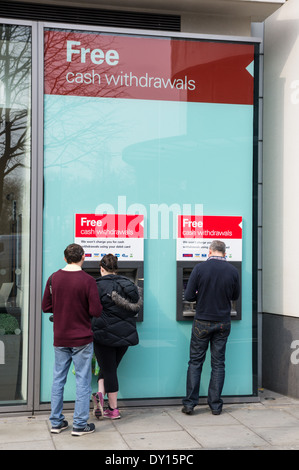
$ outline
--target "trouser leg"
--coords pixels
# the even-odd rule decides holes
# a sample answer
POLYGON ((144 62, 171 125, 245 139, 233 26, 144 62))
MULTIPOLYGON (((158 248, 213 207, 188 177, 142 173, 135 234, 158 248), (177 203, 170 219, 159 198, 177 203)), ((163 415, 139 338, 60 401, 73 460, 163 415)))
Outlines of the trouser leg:
POLYGON ((210 344, 211 352, 211 374, 208 395, 208 403, 212 411, 217 412, 221 412, 223 404, 221 396, 224 384, 225 376, 225 358, 226 346, 230 330, 230 323, 220 323, 215 325, 215 330, 211 338, 210 344))
POLYGON ((53 427, 56 427, 60 425, 64 419, 64 415, 62 414, 63 406, 63 400, 64 388, 67 378, 68 372, 72 361, 71 354, 72 356, 71 348, 54 347, 54 351, 55 357, 53 375, 53 380, 51 396, 51 411, 50 420, 53 427))
POLYGON ((183 405, 187 408, 193 409, 198 403, 200 383, 202 369, 209 343, 209 327, 203 322, 195 321, 193 325, 190 346, 190 359, 188 365, 186 391, 186 396, 183 400, 183 405))
POLYGON ((87 345, 73 349, 73 360, 75 369, 76 383, 76 397, 73 421, 74 427, 85 427, 89 417, 90 403, 91 391, 92 369, 91 365, 93 353, 93 343, 86 344, 87 345))

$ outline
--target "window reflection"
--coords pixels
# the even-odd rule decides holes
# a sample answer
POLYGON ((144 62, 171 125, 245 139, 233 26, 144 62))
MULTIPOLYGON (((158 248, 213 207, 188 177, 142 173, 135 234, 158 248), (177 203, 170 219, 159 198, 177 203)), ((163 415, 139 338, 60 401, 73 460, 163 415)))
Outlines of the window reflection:
POLYGON ((2 24, 0 28, 0 401, 1 405, 26 401, 27 393, 28 315, 29 261, 30 194, 30 128, 31 106, 31 28, 26 26, 8 25, 2 24))

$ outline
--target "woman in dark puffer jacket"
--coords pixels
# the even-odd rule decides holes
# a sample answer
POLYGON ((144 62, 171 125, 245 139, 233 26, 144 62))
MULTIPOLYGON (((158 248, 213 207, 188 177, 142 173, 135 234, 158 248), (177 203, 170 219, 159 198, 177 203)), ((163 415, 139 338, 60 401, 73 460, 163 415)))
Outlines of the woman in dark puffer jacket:
POLYGON ((139 340, 136 325, 136 317, 141 305, 141 301, 137 286, 133 282, 126 278, 117 274, 117 258, 111 254, 104 256, 100 262, 101 277, 97 281, 98 290, 103 307, 103 311, 101 317, 95 319, 92 324, 94 339, 94 350, 100 370, 98 381, 98 392, 93 394, 92 398, 94 405, 94 415, 99 419, 102 415, 104 418, 117 419, 121 417, 117 406, 117 396, 119 388, 117 374, 117 369, 120 362, 129 347, 138 344, 139 340), (107 392, 108 398, 108 409, 103 411, 104 397, 107 392))

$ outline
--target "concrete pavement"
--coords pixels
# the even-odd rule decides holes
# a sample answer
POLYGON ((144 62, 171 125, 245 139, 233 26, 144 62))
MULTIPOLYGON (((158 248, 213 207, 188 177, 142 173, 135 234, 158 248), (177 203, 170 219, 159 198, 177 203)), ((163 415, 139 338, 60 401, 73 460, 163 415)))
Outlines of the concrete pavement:
MULTIPOLYGON (((98 420, 91 415, 90 421, 96 424, 96 433, 79 437, 71 436, 72 424, 72 413, 66 412, 65 416, 69 423, 69 428, 58 435, 50 434, 49 415, 23 416, 10 416, 0 415, 0 450, 91 450, 114 451, 136 451, 147 450, 153 454, 153 460, 159 451, 181 451, 188 456, 196 455, 198 450, 209 449, 230 450, 260 450, 299 449, 299 400, 290 398, 267 391, 260 393, 260 403, 236 404, 225 404, 221 416, 212 415, 207 405, 199 405, 191 417, 181 412, 181 406, 167 406, 129 407, 121 409, 122 419, 111 421, 107 419, 98 420)), ((119 454, 106 453, 114 458, 119 454)), ((129 454, 125 452, 120 455, 129 454)))

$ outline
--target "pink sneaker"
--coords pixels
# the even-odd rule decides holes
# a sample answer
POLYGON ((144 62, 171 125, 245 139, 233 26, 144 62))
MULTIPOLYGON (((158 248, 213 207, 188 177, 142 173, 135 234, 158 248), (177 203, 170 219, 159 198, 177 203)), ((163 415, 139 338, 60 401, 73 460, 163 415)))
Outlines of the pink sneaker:
POLYGON ((121 417, 121 416, 118 409, 110 410, 108 407, 105 411, 104 409, 104 415, 103 413, 104 418, 108 418, 113 420, 114 419, 120 419, 121 417))
POLYGON ((92 396, 92 400, 94 405, 93 414, 98 420, 102 415, 103 417, 103 412, 104 400, 103 396, 101 392, 97 392, 99 393, 93 393, 92 396))

